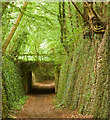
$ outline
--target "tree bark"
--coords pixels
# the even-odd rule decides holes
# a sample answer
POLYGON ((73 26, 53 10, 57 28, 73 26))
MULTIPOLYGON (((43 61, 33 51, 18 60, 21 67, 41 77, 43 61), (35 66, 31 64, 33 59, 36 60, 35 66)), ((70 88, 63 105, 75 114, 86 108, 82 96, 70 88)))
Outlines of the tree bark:
POLYGON ((59 20, 61 28, 61 43, 63 43, 63 27, 62 20, 61 7, 61 2, 59 2, 59 20))
POLYGON ((72 32, 73 34, 73 25, 72 18, 71 9, 70 2, 68 2, 69 9, 69 13, 70 17, 69 16, 70 19, 72 32))
POLYGON ((3 54, 5 54, 7 47, 13 36, 21 20, 23 16, 23 12, 24 12, 27 6, 28 2, 25 2, 23 5, 22 12, 20 12, 20 13, 15 22, 15 23, 10 32, 2 48, 3 54))
POLYGON ((102 21, 100 17, 93 8, 91 3, 85 2, 84 3, 85 6, 87 10, 87 14, 89 18, 89 19, 88 21, 82 13, 81 13, 79 9, 73 1, 71 0, 72 3, 83 18, 85 20, 83 21, 89 23, 89 27, 90 26, 92 31, 96 34, 104 34, 106 28, 106 24, 103 22, 102 21))
POLYGON ((17 38, 16 38, 13 45, 9 51, 8 53, 11 53, 16 44, 17 38))
POLYGON ((67 54, 69 54, 68 48, 67 45, 64 43, 64 38, 66 42, 66 20, 65 20, 65 3, 64 0, 62 1, 62 8, 61 8, 61 1, 59 1, 59 22, 61 27, 61 42, 63 44, 63 47, 64 47, 65 51, 67 52, 67 54), (61 10, 62 9, 62 10, 61 10))
POLYGON ((63 0, 63 2, 62 2, 62 14, 63 14, 63 45, 67 53, 69 55, 68 46, 66 42, 66 39, 67 37, 66 37, 66 15, 65 15, 65 1, 63 0), (64 43, 65 40, 65 43, 64 43), (66 43, 66 44, 65 43, 66 43))
POLYGON ((103 22, 102 21, 100 17, 93 8, 91 3, 86 2, 83 4, 85 4, 87 11, 87 12, 89 19, 89 24, 94 33, 99 34, 104 34, 106 27, 105 23, 103 22))

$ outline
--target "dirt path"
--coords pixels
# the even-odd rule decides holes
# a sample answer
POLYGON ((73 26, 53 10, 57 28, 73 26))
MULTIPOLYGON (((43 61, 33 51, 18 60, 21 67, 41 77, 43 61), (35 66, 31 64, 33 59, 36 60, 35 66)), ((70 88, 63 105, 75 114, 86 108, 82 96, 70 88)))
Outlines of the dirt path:
POLYGON ((42 85, 38 85, 34 87, 31 94, 30 95, 29 99, 26 102, 23 109, 18 113, 20 114, 17 114, 17 118, 92 118, 92 116, 90 115, 88 116, 80 115, 75 111, 73 111, 66 109, 61 110, 60 108, 60 110, 56 108, 55 107, 52 103, 53 98, 55 95, 56 94, 52 93, 54 90, 52 86, 50 89, 46 89, 44 85, 42 90, 41 87, 42 89, 42 85), (39 95, 38 93, 39 90, 39 95))

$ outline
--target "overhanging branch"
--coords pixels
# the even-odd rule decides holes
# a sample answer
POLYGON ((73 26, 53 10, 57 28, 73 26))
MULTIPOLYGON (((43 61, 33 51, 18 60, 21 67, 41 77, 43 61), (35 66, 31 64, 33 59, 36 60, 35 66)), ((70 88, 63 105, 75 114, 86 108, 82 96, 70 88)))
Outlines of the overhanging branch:
POLYGON ((79 9, 73 1, 71 0, 71 2, 80 14, 84 20, 84 22, 87 22, 87 20, 84 16, 80 11, 79 9))

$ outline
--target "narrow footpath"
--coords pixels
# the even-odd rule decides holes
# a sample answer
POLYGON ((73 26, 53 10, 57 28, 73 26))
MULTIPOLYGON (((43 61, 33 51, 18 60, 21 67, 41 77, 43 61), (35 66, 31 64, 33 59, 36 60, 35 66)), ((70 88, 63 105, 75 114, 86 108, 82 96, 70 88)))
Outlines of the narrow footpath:
POLYGON ((53 101, 53 97, 56 95, 52 92, 54 91, 53 87, 54 89, 54 84, 49 85, 49 84, 44 85, 42 84, 36 84, 33 89, 28 100, 26 102, 23 109, 16 115, 16 118, 91 118, 94 116, 90 115, 81 115, 76 112, 78 111, 73 111, 65 108, 63 109, 56 108, 52 101, 53 101))

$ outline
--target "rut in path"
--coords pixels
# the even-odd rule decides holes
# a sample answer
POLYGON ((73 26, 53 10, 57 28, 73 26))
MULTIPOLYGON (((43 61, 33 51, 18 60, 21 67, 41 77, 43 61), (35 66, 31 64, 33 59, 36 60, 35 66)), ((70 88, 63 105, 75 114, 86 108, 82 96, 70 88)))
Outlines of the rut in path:
POLYGON ((37 85, 33 87, 35 88, 33 88, 29 98, 26 102, 23 109, 16 115, 18 119, 19 118, 91 118, 94 116, 88 115, 89 116, 85 115, 84 117, 84 115, 80 115, 76 112, 78 111, 74 111, 66 109, 66 108, 62 110, 60 109, 56 109, 54 105, 52 103, 53 97, 56 95, 52 92, 54 92, 54 84, 50 85, 37 85), (46 87, 47 86, 49 87, 46 87))

